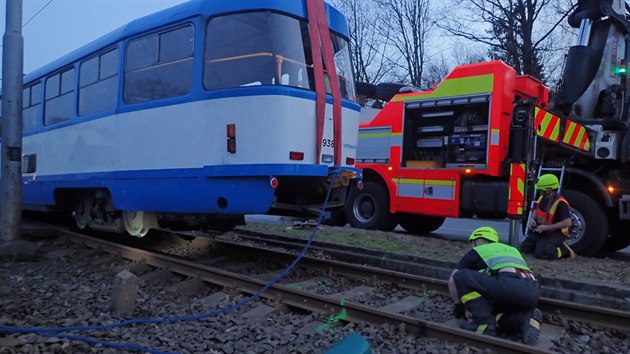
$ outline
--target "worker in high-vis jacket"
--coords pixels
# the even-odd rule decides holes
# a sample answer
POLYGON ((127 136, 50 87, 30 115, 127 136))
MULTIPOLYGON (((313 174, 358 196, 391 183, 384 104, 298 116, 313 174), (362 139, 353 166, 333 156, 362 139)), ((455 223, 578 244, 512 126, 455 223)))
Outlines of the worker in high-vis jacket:
POLYGON ((540 191, 541 195, 538 200, 528 223, 528 233, 526 238, 522 243, 520 248, 523 253, 533 253, 535 258, 542 259, 576 258, 576 254, 567 243, 566 239, 569 234, 572 223, 570 212, 570 207, 568 201, 557 192, 559 188, 559 182, 557 177, 553 174, 545 174, 540 176, 535 186, 540 191))
POLYGON ((461 328, 488 335, 495 336, 497 332, 520 333, 524 344, 534 344, 539 337, 542 312, 536 308, 539 298, 539 287, 536 279, 518 249, 499 242, 498 232, 491 227, 482 227, 473 231, 468 240, 474 247, 464 255, 449 278, 449 292, 455 303, 453 314, 457 318, 466 320, 460 324, 461 328))

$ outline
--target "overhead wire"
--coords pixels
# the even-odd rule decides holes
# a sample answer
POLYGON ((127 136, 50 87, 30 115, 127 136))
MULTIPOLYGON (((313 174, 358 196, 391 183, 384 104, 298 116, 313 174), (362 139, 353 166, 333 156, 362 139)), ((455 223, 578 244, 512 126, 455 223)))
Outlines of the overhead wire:
MULTIPOLYGON (((55 0, 50 0, 32 16, 22 25, 22 30, 27 25, 36 17, 54 1, 55 0)), ((3 48, 4 43, 0 43, 0 48, 3 48)), ((0 78, 0 81, 2 81, 2 78, 0 78)))
POLYGON ((47 7, 55 0, 50 0, 38 11, 28 20, 22 25, 22 29, 23 28, 27 25, 37 16, 47 7))

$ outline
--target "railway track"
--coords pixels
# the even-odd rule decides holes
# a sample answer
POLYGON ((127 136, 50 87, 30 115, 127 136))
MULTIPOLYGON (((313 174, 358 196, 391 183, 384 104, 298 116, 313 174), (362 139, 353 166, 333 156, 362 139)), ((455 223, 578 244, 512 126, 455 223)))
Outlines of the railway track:
MULTIPOLYGON (((551 338, 536 347, 526 346, 512 340, 478 335, 460 329, 453 323, 424 320, 408 315, 413 305, 409 304, 409 298, 400 300, 401 304, 393 304, 379 308, 352 301, 351 297, 366 291, 359 286, 342 293, 322 294, 304 289, 299 284, 307 284, 311 280, 307 279, 292 279, 287 283, 278 282, 259 295, 263 298, 306 311, 322 314, 338 319, 343 318, 343 322, 372 323, 379 325, 403 326, 408 333, 420 336, 437 338, 479 348, 489 348, 498 353, 548 353, 550 343, 560 338, 551 338)), ((166 271, 178 275, 187 281, 193 280, 239 291, 247 295, 255 294, 268 284, 270 278, 276 276, 278 270, 251 276, 251 268, 233 263, 232 268, 245 270, 244 274, 209 265, 220 261, 201 262, 186 260, 162 253, 116 243, 60 229, 61 234, 74 242, 79 242, 91 248, 98 249, 126 258, 136 266, 151 267, 153 273, 166 271)), ((321 245, 317 245, 309 252, 317 257, 306 256, 298 264, 303 268, 320 270, 319 274, 334 274, 354 279, 361 279, 384 284, 390 284, 422 294, 437 294, 446 298, 447 290, 445 280, 439 278, 422 276, 333 260, 325 254, 335 250, 324 250, 321 245)), ((239 235, 245 242, 232 242, 218 239, 198 238, 193 241, 194 247, 217 250, 226 257, 254 257, 271 260, 284 266, 296 258, 295 248, 303 247, 304 241, 271 239, 268 235, 247 233, 239 235), (261 247, 260 243, 266 243, 267 247, 261 247), (268 247, 278 248, 273 250, 268 247)), ((549 320, 560 317, 570 321, 578 321, 630 333, 630 314, 626 312, 544 298, 540 306, 549 320)))
MULTIPOLYGON (((586 320, 573 314, 592 312, 587 322, 609 326, 617 323, 621 324, 619 329, 624 330, 630 329, 630 319, 627 314, 630 313, 630 289, 615 287, 609 285, 542 277, 538 276, 542 287, 541 310, 551 313, 561 313, 565 316, 579 321, 586 320), (600 308, 602 315, 598 315, 600 308), (589 309, 598 309, 593 312, 589 309), (615 323, 611 324, 612 319, 615 323)), ((422 275, 425 282, 435 284, 436 290, 447 294, 446 282, 456 263, 420 257, 394 254, 385 254, 381 251, 377 251, 350 246, 314 241, 311 246, 311 252, 347 263, 368 265, 380 269, 395 271, 405 274, 411 274, 422 275)), ((238 245, 242 243, 275 249, 296 250, 302 249, 307 241, 303 239, 243 230, 237 230, 238 245)))

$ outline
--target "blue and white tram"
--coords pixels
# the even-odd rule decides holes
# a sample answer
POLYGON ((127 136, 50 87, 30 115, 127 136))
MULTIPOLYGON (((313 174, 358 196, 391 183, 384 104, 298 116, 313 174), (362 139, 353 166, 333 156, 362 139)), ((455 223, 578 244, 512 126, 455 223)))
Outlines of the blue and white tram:
POLYGON ((134 21, 26 76, 23 99, 23 208, 72 211, 78 226, 144 236, 149 229, 158 227, 199 226, 252 213, 294 214, 321 207, 333 174, 343 174, 345 183, 336 184, 329 207, 339 207, 345 202, 349 184, 357 183, 361 171, 353 167, 356 153, 359 112, 350 64, 347 23, 343 15, 322 0, 193 0, 134 21))

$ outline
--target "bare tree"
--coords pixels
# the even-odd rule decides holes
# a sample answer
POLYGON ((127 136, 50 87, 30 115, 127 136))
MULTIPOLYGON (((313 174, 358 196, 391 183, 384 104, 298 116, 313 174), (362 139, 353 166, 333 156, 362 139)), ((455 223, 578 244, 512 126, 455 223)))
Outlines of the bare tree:
POLYGON ((428 88, 432 88, 440 82, 449 73, 451 69, 446 60, 444 56, 440 56, 439 60, 433 60, 428 63, 425 72, 423 80, 428 88))
POLYGON ((377 31, 377 27, 373 24, 380 20, 373 0, 332 0, 331 3, 344 13, 348 20, 349 33, 351 38, 351 60, 356 80, 369 83, 376 83, 382 80, 392 70, 392 66, 388 62, 384 53, 388 46, 389 36, 389 32, 385 32, 377 31))
POLYGON ((518 73, 531 75, 540 79, 544 79, 544 65, 543 60, 544 54, 550 50, 550 36, 566 18, 571 10, 563 0, 470 0, 466 1, 456 1, 446 8, 443 14, 443 20, 435 24, 454 35, 479 43, 486 44, 489 48, 489 53, 492 58, 502 60, 516 69, 518 73), (553 18, 550 23, 540 20, 549 16, 553 18), (558 9, 562 9, 558 14, 558 9))
POLYGON ((407 81, 416 86, 421 86, 426 57, 426 43, 428 36, 432 29, 434 21, 429 17, 430 0, 377 0, 379 15, 383 20, 378 27, 382 36, 389 32, 392 53, 388 55, 391 63, 403 71, 400 76, 401 81, 407 81))

